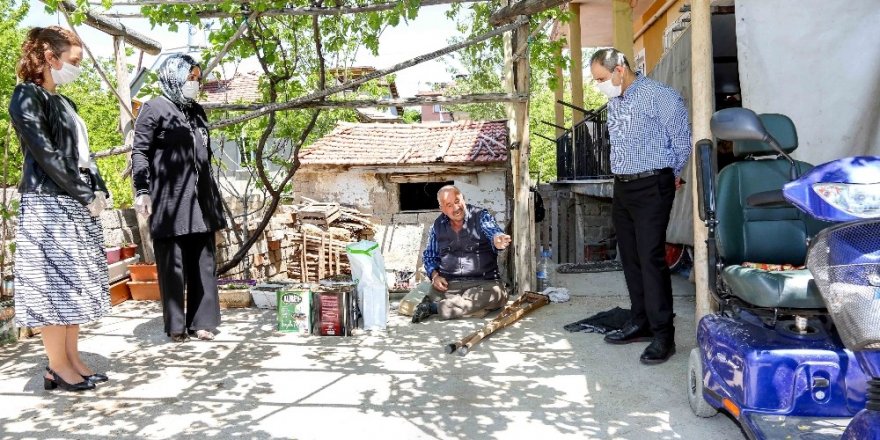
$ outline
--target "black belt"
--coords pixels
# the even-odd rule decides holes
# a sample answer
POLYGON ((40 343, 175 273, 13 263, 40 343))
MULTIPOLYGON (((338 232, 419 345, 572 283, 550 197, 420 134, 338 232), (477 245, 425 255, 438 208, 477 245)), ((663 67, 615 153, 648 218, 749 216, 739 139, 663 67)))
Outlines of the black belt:
POLYGON ((640 173, 630 174, 615 174, 616 179, 622 182, 629 182, 648 177, 665 174, 673 174, 673 169, 668 167, 667 168, 657 169, 645 171, 640 173))

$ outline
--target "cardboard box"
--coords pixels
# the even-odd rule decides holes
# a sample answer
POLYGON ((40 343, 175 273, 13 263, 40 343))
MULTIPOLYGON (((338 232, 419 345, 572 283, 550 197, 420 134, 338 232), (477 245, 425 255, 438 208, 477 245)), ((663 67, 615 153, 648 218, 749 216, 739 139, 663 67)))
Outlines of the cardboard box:
POLYGON ((308 285, 299 287, 277 290, 277 328, 279 332, 297 333, 305 335, 310 334, 311 311, 311 291, 308 285))

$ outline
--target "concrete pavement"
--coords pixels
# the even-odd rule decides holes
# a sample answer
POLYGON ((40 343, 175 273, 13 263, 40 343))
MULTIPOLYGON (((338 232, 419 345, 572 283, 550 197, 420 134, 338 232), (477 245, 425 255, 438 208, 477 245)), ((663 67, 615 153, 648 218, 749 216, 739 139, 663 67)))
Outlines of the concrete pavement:
POLYGON ((615 306, 628 307, 628 300, 621 295, 622 273, 592 274, 566 276, 570 287, 578 293, 590 295, 591 276, 609 286, 617 285, 618 295, 577 296, 565 304, 551 304, 477 345, 466 357, 444 354, 443 345, 477 328, 484 321, 474 319, 443 323, 432 320, 415 326, 393 313, 386 333, 345 338, 299 336, 274 332, 274 312, 255 309, 224 310, 221 332, 212 342, 171 343, 163 333, 159 303, 129 301, 113 308, 111 315, 84 327, 81 345, 89 363, 112 378, 95 391, 78 394, 43 391, 41 375, 46 362, 38 339, 0 347, 0 439, 61 438, 94 439, 128 438, 381 439, 743 439, 742 431, 724 414, 705 420, 691 415, 685 392, 687 354, 693 346, 694 315, 693 286, 680 278, 675 281, 678 353, 667 363, 649 368, 637 361, 646 344, 612 346, 602 343, 600 335, 566 332, 562 326, 615 306))

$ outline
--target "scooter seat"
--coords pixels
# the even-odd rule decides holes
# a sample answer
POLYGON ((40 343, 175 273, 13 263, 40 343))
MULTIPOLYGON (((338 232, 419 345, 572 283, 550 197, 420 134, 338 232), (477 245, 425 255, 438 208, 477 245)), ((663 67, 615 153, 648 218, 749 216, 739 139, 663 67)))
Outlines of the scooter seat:
POLYGON ((734 296, 747 303, 758 307, 777 308, 810 309, 817 309, 826 308, 820 293, 814 282, 811 273, 807 270, 770 271, 734 265, 729 265, 722 270, 722 278, 730 288, 734 296))

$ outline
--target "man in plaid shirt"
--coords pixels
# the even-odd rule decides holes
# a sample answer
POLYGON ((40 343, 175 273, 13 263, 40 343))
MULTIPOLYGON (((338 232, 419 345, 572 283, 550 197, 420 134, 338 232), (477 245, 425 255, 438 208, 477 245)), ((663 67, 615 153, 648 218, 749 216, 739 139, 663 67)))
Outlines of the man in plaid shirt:
POLYGON ((502 231, 487 210, 466 203, 464 197, 457 187, 449 185, 438 190, 438 202, 442 213, 435 221, 429 232, 428 242, 423 255, 425 271, 432 281, 431 291, 416 308, 411 322, 418 323, 433 314, 438 314, 441 319, 452 319, 475 314, 488 310, 500 308, 506 303, 508 295, 505 287, 498 277, 497 252, 507 248, 512 238, 502 231))
POLYGON ((626 57, 616 49, 602 49, 591 57, 590 68, 597 89, 608 97, 608 127, 611 144, 611 168, 615 176, 612 215, 631 304, 631 320, 622 330, 607 334, 605 341, 612 344, 625 344, 641 341, 651 341, 639 360, 646 364, 662 363, 675 353, 672 294, 670 272, 665 261, 666 231, 675 194, 682 183, 680 175, 691 152, 691 135, 687 110, 680 94, 668 86, 633 72, 626 57))

